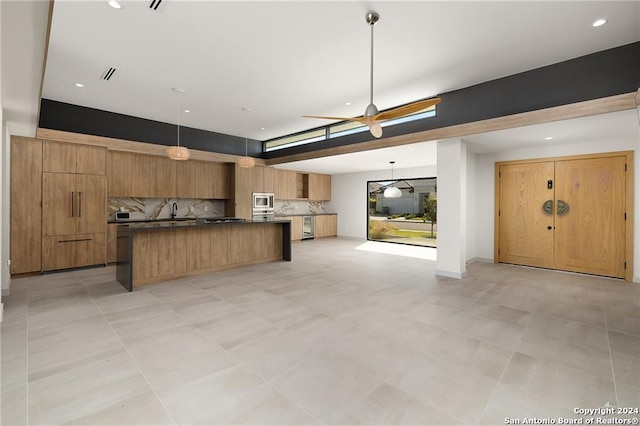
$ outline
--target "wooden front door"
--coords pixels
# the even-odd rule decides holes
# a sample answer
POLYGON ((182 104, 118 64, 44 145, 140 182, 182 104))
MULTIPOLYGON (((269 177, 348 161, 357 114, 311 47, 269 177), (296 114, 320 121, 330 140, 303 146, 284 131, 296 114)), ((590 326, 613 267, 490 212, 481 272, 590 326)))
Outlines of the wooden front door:
POLYGON ((629 155, 558 159, 551 161, 517 162, 497 164, 498 182, 497 187, 497 258, 500 262, 625 278, 626 269, 628 233, 630 228, 627 218, 628 188, 627 164, 630 160, 629 155))
POLYGON ((545 203, 553 202, 553 188, 549 188, 549 181, 553 182, 554 176, 554 162, 541 162, 539 163, 524 163, 501 166, 499 170, 500 195, 499 212, 500 230, 499 253, 501 262, 548 268, 554 268, 553 255, 554 236, 553 229, 553 214, 545 213, 544 208, 545 203))
POLYGON ((624 277, 625 243, 625 157, 608 157, 601 158, 561 161, 556 162, 556 195, 555 268, 565 270, 617 277, 624 277))

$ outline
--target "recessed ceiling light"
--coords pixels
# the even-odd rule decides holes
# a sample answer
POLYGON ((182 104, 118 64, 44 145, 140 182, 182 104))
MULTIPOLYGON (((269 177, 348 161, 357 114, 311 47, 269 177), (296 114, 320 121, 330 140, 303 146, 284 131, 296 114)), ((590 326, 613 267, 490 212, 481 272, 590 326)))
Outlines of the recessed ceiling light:
POLYGON ((545 140, 551 140, 554 138, 551 136, 547 136, 549 137, 545 137, 545 140))
POLYGON ((122 7, 120 3, 116 0, 108 0, 107 3, 109 6, 115 9, 121 9, 122 7))
POLYGON ((345 102, 344 106, 345 105, 346 106, 350 106, 351 104, 351 102, 345 102))
POLYGON ((85 86, 81 83, 75 83, 75 86, 79 88, 83 88, 85 86))
POLYGON ((262 130, 266 130, 266 128, 264 127, 259 128, 262 130))
POLYGON ((592 25, 594 27, 599 27, 605 24, 608 21, 605 19, 599 19, 595 21, 594 21, 592 25))
POLYGON ((184 111, 185 113, 189 113, 192 112, 188 109, 185 109, 184 111))

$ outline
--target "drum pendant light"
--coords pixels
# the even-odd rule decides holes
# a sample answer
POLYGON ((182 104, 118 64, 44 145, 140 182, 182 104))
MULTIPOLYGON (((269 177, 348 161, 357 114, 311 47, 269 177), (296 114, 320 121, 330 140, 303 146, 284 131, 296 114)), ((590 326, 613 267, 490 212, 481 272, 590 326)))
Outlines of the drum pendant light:
MULTIPOLYGON (((388 186, 384 191, 384 197, 387 198, 398 198, 402 196, 402 193, 400 189, 394 186, 388 186)), ((395 163, 395 161, 390 161, 391 167, 391 180, 393 180, 393 167, 395 163)))
POLYGON ((182 89, 174 88, 172 90, 178 94, 178 111, 177 134, 177 145, 168 147, 165 151, 167 156, 169 159, 181 161, 188 160, 190 156, 190 151, 185 147, 180 145, 180 100, 181 96, 184 91, 182 89))

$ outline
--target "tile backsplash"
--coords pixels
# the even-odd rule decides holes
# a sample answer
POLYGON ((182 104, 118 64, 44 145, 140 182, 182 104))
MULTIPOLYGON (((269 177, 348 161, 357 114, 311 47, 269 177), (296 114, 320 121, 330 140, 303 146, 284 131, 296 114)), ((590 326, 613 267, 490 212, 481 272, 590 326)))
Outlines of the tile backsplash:
POLYGON ((277 216, 295 215, 304 214, 317 214, 328 213, 325 206, 325 202, 303 201, 290 200, 284 201, 277 200, 274 202, 275 214, 277 216))
POLYGON ((115 220, 115 212, 120 211, 129 212, 132 220, 140 220, 144 219, 149 220, 171 218, 171 206, 175 202, 178 206, 176 217, 180 218, 187 217, 193 218, 208 217, 215 217, 224 216, 225 202, 221 200, 183 199, 175 199, 165 198, 161 199, 149 198, 109 198, 107 202, 107 212, 109 221, 115 220))

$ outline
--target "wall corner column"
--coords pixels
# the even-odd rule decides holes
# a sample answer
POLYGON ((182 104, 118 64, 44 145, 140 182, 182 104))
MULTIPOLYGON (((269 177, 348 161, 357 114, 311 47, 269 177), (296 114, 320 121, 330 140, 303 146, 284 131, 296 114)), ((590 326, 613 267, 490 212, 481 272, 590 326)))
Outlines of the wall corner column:
POLYGON ((461 279, 466 276, 467 212, 467 152, 466 143, 459 139, 450 139, 438 142, 437 149, 438 209, 437 213, 438 241, 436 269, 436 275, 461 279))

